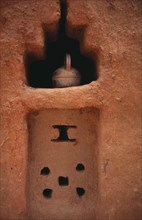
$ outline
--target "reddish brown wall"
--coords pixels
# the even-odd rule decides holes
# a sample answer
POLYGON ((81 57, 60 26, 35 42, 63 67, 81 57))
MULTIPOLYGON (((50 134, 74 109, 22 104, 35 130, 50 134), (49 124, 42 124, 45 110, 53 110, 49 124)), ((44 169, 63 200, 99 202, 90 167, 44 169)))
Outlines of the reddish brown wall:
MULTIPOLYGON (((44 39, 43 29, 55 35, 60 17, 60 8, 59 1, 45 0, 41 1, 35 0, 12 1, 4 0, 1 3, 1 13, 0 23, 1 27, 0 40, 1 61, 0 65, 1 101, 1 140, 0 144, 1 150, 1 156, 0 183, 1 187, 0 196, 1 201, 0 208, 1 220, 27 219, 27 188, 28 154, 29 145, 28 141, 27 114, 34 111, 58 109, 63 109, 67 110, 71 109, 92 108, 98 109, 100 113, 98 131, 98 179, 97 200, 95 204, 95 219, 100 220, 104 219, 109 220, 137 220, 141 219, 141 202, 140 198, 141 190, 141 184, 140 180, 141 172, 141 156, 140 152, 141 130, 141 108, 140 73, 142 65, 141 60, 141 4, 139 0, 119 0, 115 1, 111 0, 69 0, 68 4, 67 27, 69 36, 81 39, 81 49, 82 53, 89 53, 94 60, 97 53, 98 61, 98 80, 84 86, 74 88, 60 89, 36 89, 28 87, 26 83, 24 60, 25 51, 33 51, 40 59, 43 55, 44 39), (78 35, 83 31, 84 35, 78 35)), ((60 213, 56 212, 58 219, 60 213)))

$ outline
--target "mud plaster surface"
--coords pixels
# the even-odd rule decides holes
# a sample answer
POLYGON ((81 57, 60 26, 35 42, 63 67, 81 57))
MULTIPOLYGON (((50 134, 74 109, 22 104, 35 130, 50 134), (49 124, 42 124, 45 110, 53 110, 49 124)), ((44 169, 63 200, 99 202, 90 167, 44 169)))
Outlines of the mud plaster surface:
MULTIPOLYGON (((60 16, 60 9, 58 1, 43 0, 42 2, 37 0, 25 1, 14 1, 3 0, 1 3, 0 24, 1 28, 0 39, 1 62, 0 67, 1 98, 0 102, 1 106, 1 136, 0 183, 1 187, 0 196, 0 218, 3 220, 27 219, 27 190, 26 190, 28 163, 28 141, 27 114, 34 111, 58 109, 63 109, 67 110, 72 109, 95 108, 99 109, 100 117, 98 132, 98 185, 97 200, 95 204, 95 219, 100 220, 126 220, 141 219, 141 202, 140 198, 141 190, 141 155, 140 151, 141 137, 141 89, 140 85, 141 59, 141 3, 137 0, 112 1, 94 0, 68 0, 68 8, 67 23, 69 36, 81 39, 81 52, 88 54, 93 58, 97 53, 98 61, 98 71, 99 75, 98 80, 87 85, 72 88, 62 89, 35 89, 27 86, 23 58, 26 52, 34 52, 39 58, 43 57, 44 37, 43 29, 54 35, 57 28, 60 16), (84 33, 80 36, 78 32, 82 32, 83 29, 84 33)), ((59 213, 56 214, 58 220, 59 213)))

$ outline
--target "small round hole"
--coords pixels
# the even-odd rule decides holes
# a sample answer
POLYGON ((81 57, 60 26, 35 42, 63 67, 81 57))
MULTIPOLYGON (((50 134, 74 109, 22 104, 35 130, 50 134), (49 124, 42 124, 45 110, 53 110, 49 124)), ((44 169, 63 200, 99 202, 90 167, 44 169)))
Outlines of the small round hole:
POLYGON ((77 171, 81 171, 85 170, 85 166, 83 164, 79 163, 78 165, 77 163, 76 169, 77 171))
POLYGON ((43 175, 48 175, 50 173, 50 169, 48 167, 44 167, 41 171, 40 174, 43 175))
POLYGON ((76 191, 79 197, 83 196, 85 194, 85 190, 82 188, 78 187, 77 186, 76 191))
POLYGON ((51 189, 46 188, 46 189, 43 190, 43 196, 47 198, 51 198, 53 190, 51 189))

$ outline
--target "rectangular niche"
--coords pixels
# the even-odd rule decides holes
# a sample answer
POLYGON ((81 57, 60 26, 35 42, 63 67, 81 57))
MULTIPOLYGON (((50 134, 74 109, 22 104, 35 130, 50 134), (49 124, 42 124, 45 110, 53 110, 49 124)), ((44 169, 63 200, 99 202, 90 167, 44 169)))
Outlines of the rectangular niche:
POLYGON ((98 134, 99 110, 92 108, 86 108, 79 110, 45 110, 31 113, 28 117, 29 141, 27 177, 27 209, 29 220, 38 219, 48 219, 52 220, 65 219, 91 219, 95 220, 95 207, 97 196, 98 174, 98 134))

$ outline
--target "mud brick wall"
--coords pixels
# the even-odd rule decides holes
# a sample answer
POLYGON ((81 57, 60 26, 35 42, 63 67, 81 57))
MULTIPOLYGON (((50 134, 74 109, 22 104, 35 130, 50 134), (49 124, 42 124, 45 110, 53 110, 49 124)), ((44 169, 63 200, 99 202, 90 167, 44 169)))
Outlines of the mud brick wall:
POLYGON ((116 220, 141 220, 141 202, 140 198, 141 190, 141 155, 140 151, 141 135, 141 104, 140 73, 142 65, 141 60, 141 2, 137 0, 67 0, 66 30, 68 37, 79 40, 81 53, 89 57, 96 63, 98 79, 82 86, 59 89, 39 88, 32 88, 27 82, 27 68, 25 60, 28 54, 34 54, 38 60, 45 58, 45 38, 46 34, 56 41, 61 14, 60 1, 56 0, 1 0, 0 5, 0 55, 0 111, 1 115, 0 126, 1 131, 0 140, 0 220, 57 219, 116 220), (68 132, 70 139, 77 138, 76 143, 67 142, 68 151, 64 142, 63 145, 48 140, 46 136, 46 130, 50 140, 57 139, 58 132, 52 125, 74 125, 78 128, 70 128, 68 132), (43 198, 42 190, 46 181, 53 190, 53 197, 49 199, 43 198), (62 175, 69 177, 69 186, 58 187, 57 178, 62 175), (78 198, 74 190, 82 184, 86 190, 84 196, 78 198), (82 159, 85 164, 84 174, 73 170, 82 159), (40 170, 48 165, 51 172, 50 177, 40 176, 40 170))

